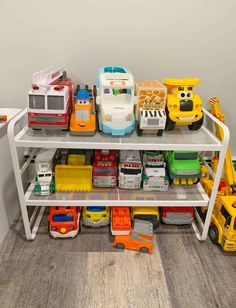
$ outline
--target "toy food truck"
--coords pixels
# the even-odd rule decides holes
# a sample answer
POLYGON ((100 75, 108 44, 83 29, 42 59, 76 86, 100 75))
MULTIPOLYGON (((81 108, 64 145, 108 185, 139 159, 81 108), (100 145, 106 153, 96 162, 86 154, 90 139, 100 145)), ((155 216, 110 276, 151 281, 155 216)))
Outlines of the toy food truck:
POLYGON ((144 131, 152 133, 157 133, 158 136, 162 136, 166 123, 166 112, 165 114, 166 102, 167 88, 158 81, 156 80, 140 80, 136 82, 137 109, 136 107, 137 131, 137 133, 140 137, 144 131))
POLYGON ((97 102, 99 113, 98 111, 99 130, 105 133, 110 134, 117 136, 122 136, 126 134, 130 133, 134 130, 135 124, 134 107, 135 103, 134 90, 134 81, 133 76, 127 69, 120 67, 108 66, 110 67, 105 67, 99 70, 99 74, 97 80, 97 87, 98 95, 96 99, 96 104, 97 102))
POLYGON ((69 127, 69 123, 70 113, 72 108, 73 86, 72 81, 66 78, 64 68, 56 68, 50 67, 34 74, 33 75, 33 84, 31 89, 28 93, 28 125, 34 129, 48 129, 67 130, 69 127))
POLYGON ((169 186, 169 182, 168 177, 166 173, 166 166, 165 162, 164 155, 158 151, 145 151, 145 152, 143 156, 143 167, 144 165, 143 174, 143 189, 146 191, 167 191, 169 186))
POLYGON ((116 187, 117 185, 117 170, 116 155, 116 151, 112 150, 96 150, 95 153, 95 157, 93 165, 93 187, 116 187))
POLYGON ((135 150, 121 150, 120 152, 119 173, 119 188, 130 189, 140 189, 141 185, 142 175, 142 169, 143 169, 139 151, 135 150))
POLYGON ((49 225, 49 231, 52 237, 57 238, 67 238, 71 237, 73 238, 77 235, 80 230, 80 207, 66 206, 55 206, 57 207, 52 207, 50 208, 50 212, 48 217, 49 225))
POLYGON ((72 113, 71 112, 70 125, 70 133, 73 135, 94 135, 96 131, 96 122, 95 103, 94 92, 96 92, 96 89, 93 91, 86 86, 86 88, 81 90, 79 86, 77 87, 78 91, 75 97, 74 107, 72 113))
POLYGON ((40 195, 44 196, 49 195, 54 192, 55 192, 55 185, 53 169, 53 162, 56 151, 55 149, 41 149, 40 151, 35 158, 35 163, 36 179, 34 187, 34 194, 36 195, 40 195))
POLYGON ((197 78, 192 79, 188 78, 180 79, 166 78, 162 81, 168 90, 167 97, 167 106, 166 111, 167 115, 166 126, 166 130, 173 130, 175 124, 180 125, 188 125, 189 130, 198 130, 202 126, 203 122, 203 118, 202 103, 201 99, 198 95, 193 92, 193 86, 200 84, 200 80, 197 78))

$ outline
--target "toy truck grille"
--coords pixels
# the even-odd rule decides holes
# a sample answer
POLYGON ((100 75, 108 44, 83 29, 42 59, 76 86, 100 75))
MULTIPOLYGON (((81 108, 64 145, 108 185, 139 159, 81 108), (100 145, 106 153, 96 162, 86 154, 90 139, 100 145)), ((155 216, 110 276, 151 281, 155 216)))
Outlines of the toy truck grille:
POLYGON ((46 122, 48 123, 63 122, 65 121, 65 118, 57 115, 47 115, 49 114, 45 115, 41 114, 42 115, 36 115, 33 117, 33 121, 39 122, 42 123, 46 123, 46 122))
POLYGON ((164 110, 140 110, 140 128, 143 129, 147 128, 154 129, 164 129, 166 121, 166 114, 164 110))

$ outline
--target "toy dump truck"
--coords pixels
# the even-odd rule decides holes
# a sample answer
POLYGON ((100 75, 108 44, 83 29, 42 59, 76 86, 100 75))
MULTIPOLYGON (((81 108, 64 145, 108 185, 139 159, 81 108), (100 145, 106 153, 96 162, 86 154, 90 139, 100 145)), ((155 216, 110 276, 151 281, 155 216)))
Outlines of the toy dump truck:
POLYGON ((137 129, 137 133, 140 137, 144 131, 151 133, 157 133, 158 136, 162 136, 165 127, 166 121, 166 115, 165 111, 166 103, 167 88, 158 81, 156 80, 140 80, 136 82, 136 89, 137 103, 136 107, 137 129))

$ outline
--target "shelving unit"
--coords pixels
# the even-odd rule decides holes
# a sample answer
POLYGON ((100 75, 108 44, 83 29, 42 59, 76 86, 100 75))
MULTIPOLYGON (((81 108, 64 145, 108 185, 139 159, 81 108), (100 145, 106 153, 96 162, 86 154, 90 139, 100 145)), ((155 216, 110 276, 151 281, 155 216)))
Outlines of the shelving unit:
POLYGON ((223 144, 205 125, 199 131, 189 131, 188 128, 176 127, 172 132, 165 132, 161 138, 154 135, 148 136, 137 136, 136 132, 128 136, 120 137, 114 137, 97 132, 94 136, 90 137, 76 136, 70 136, 69 132, 37 131, 28 128, 27 121, 27 111, 26 109, 11 121, 8 127, 8 133, 13 164, 26 236, 27 240, 33 240, 36 235, 44 210, 46 206, 60 206, 64 205, 77 206, 97 205, 118 206, 208 206, 205 222, 203 222, 196 211, 196 221, 193 222, 193 227, 197 237, 200 240, 205 240, 207 236, 208 230, 224 162, 225 156, 229 141, 229 131, 227 127, 204 109, 205 119, 208 118, 208 122, 216 122, 224 130, 224 140, 223 144), (218 167, 215 174, 211 168, 204 159, 202 159, 204 164, 215 178, 211 196, 208 197, 200 184, 189 186, 176 186, 172 185, 167 192, 146 192, 142 190, 102 189, 95 189, 91 192, 57 192, 49 196, 36 196, 32 193, 34 184, 32 183, 25 192, 21 178, 38 148, 61 148, 84 149, 114 149, 159 150, 183 150, 216 151, 220 152, 218 167), (33 148, 32 153, 26 162, 21 167, 18 159, 17 148, 33 148), (35 209, 30 219, 27 208, 35 205, 35 209))

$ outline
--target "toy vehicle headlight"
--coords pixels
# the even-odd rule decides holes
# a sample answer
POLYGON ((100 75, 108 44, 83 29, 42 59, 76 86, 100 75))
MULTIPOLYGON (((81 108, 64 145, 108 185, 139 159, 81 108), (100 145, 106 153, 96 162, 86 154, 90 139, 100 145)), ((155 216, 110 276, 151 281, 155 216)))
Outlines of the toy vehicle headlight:
POLYGON ((88 214, 86 214, 86 217, 88 218, 92 217, 88 214))
POLYGON ((106 217, 106 214, 102 214, 102 217, 106 217))
POLYGON ((74 230, 76 228, 74 226, 70 226, 69 228, 70 230, 74 230))
POLYGON ((56 228, 55 226, 51 228, 52 231, 56 231, 57 230, 57 226, 56 228))
POLYGON ((126 117, 126 121, 132 121, 132 114, 130 112, 126 117))
POLYGON ((106 115, 105 116, 105 121, 110 122, 112 121, 112 115, 108 114, 106 115))

